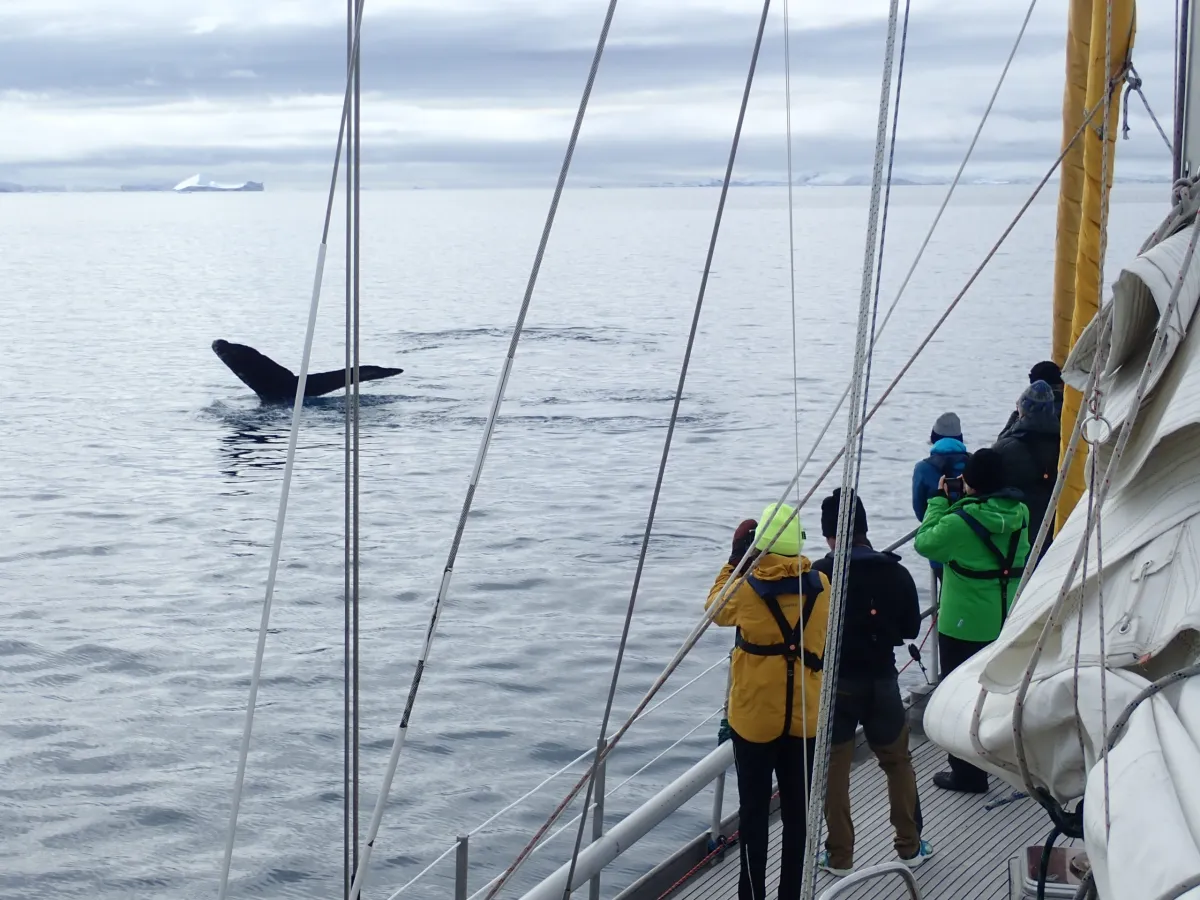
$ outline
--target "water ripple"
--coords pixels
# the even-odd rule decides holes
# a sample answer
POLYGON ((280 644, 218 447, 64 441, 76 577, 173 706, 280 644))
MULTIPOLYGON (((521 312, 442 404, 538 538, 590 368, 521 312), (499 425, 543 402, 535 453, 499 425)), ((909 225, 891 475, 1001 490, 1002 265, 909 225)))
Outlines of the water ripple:
MULTIPOLYGON (((321 195, 301 191, 189 199, 150 194, 4 195, 0 268, 5 432, 26 452, 0 470, 0 505, 11 521, 0 533, 0 897, 92 900, 212 897, 225 836, 291 425, 289 407, 264 407, 210 352, 214 337, 249 342, 294 371, 299 365, 321 195)), ((676 386, 715 195, 709 190, 567 191, 458 557, 377 847, 372 884, 389 893, 470 828, 594 744, 676 386)), ((360 449, 361 801, 369 817, 421 650, 545 207, 543 191, 364 191, 362 362, 404 367, 404 375, 362 386, 360 449)), ((809 188, 795 218, 807 264, 797 305, 801 344, 793 382, 785 192, 752 188, 732 193, 682 402, 616 701, 617 717, 630 711, 698 618, 735 524, 771 502, 796 467, 795 386, 803 453, 848 378, 859 282, 864 192, 809 188)), ((333 395, 304 403, 232 874, 235 896, 277 900, 341 894, 345 398, 333 395)), ((863 485, 873 535, 886 539, 910 529, 910 466, 926 452, 929 423, 948 408, 960 413, 971 448, 993 439, 1049 337, 1044 287, 1053 279, 1054 200, 1038 205, 953 317, 954 336, 939 339, 868 428, 863 485), (1007 336, 958 366, 965 335, 1007 336)), ((997 205, 1017 205, 1024 189, 962 188, 874 359, 872 394, 893 374, 992 241, 997 205)), ((609 763, 609 780, 624 778, 722 702, 725 676, 720 668, 631 732, 609 763)), ((471 843, 472 879, 505 867, 574 779, 567 775, 471 843)), ((605 891, 620 891, 646 866, 706 826, 712 796, 702 795, 605 874, 605 891)), ((889 259, 909 259, 927 225, 938 191, 899 187, 889 217, 889 259)), ((1109 251, 1123 261, 1162 215, 1159 187, 1142 197, 1115 192, 1109 251)), ((316 372, 344 364, 341 269, 331 258, 311 362, 316 372)), ((714 722, 609 803, 614 822, 714 743, 714 722)), ((676 677, 690 678, 728 653, 730 633, 712 628, 676 677)), ((561 862, 562 847, 530 863, 513 886, 514 897, 561 862)), ((450 895, 453 861, 446 862, 419 896, 450 895)), ((805 513, 810 553, 824 552, 815 528, 820 492, 805 513)), ((821 471, 845 425, 840 419, 808 470, 821 471)), ((905 267, 887 264, 885 295, 905 267)))

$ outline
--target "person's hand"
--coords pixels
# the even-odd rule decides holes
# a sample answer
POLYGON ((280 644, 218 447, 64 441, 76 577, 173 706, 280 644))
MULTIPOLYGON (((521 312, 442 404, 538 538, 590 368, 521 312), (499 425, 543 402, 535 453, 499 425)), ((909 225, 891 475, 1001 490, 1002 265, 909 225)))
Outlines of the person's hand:
POLYGON ((938 492, 944 495, 947 495, 946 482, 946 476, 943 474, 939 479, 937 487, 938 492))
POLYGON ((757 524, 756 520, 748 519, 741 522, 735 530, 733 538, 730 559, 730 564, 736 565, 750 548, 754 541, 757 524))

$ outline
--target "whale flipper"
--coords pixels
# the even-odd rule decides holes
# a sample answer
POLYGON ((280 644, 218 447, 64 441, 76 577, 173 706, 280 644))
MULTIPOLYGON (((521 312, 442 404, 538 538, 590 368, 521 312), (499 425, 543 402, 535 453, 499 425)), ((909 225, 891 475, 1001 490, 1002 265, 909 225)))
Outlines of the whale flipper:
POLYGON ((212 343, 212 350, 230 370, 265 402, 282 402, 294 397, 297 384, 297 376, 287 369, 251 347, 218 339, 212 343))
MULTIPOLYGON (((212 349, 225 365, 265 403, 282 403, 294 400, 298 379, 292 372, 251 347, 218 339, 213 342, 212 349)), ((344 388, 346 383, 346 374, 344 368, 332 371, 310 374, 306 380, 305 397, 316 397, 344 388)), ((359 381, 377 380, 402 373, 404 369, 373 366, 359 366, 359 381)))
MULTIPOLYGON (((346 382, 346 373, 344 368, 331 371, 310 374, 306 380, 305 397, 311 397, 319 396, 344 389, 346 382)), ((359 382, 383 379, 402 373, 404 369, 374 366, 359 366, 359 382)), ((293 383, 293 394, 295 388, 293 383)))

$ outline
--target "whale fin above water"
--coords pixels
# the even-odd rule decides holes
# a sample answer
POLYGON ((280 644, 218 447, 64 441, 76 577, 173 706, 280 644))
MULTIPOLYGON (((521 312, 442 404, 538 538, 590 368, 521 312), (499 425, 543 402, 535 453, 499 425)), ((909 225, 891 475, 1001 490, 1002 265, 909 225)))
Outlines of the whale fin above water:
MULTIPOLYGON (((346 382, 346 373, 344 368, 331 371, 309 374, 306 383, 305 397, 311 397, 319 396, 344 389, 346 382)), ((402 368, 394 368, 365 365, 360 365, 358 369, 360 383, 394 376, 403 372, 402 368)), ((293 397, 295 388, 293 384, 293 397)))
MULTIPOLYGON (((212 349, 225 365, 265 403, 281 403, 293 400, 296 392, 298 377, 292 372, 251 347, 218 339, 213 342, 212 349)), ((321 396, 345 388, 347 372, 343 369, 309 374, 306 380, 305 397, 321 396)), ((402 373, 404 369, 376 366, 359 366, 359 382, 383 379, 402 373)))

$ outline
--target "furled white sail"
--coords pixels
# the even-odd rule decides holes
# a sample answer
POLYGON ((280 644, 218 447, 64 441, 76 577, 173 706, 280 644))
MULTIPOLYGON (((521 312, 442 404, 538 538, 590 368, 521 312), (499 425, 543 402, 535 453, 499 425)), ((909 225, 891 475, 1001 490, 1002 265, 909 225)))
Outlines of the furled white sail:
MULTIPOLYGON (((1100 754, 1104 739, 1104 706, 1109 730, 1132 699, 1153 681, 1200 658, 1200 342, 1193 318, 1200 294, 1200 254, 1192 257, 1167 338, 1101 515, 1102 568, 1098 568, 1094 541, 1085 574, 1081 569, 1036 668, 1025 703, 1022 737, 1033 780, 1063 803, 1084 797, 1086 842, 1100 897, 1125 900, 1179 897, 1200 900, 1200 887, 1181 893, 1177 887, 1200 874, 1200 679, 1189 679, 1141 703, 1109 756, 1107 784, 1100 754), (1102 622, 1109 671, 1102 703, 1100 641, 1102 622)), ((925 729, 938 744, 1018 786, 1013 712, 1019 686, 1085 530, 1090 497, 1085 494, 1033 575, 997 641, 946 678, 933 695, 925 715, 925 729), (974 740, 975 710, 981 691, 987 692, 974 740)), ((1100 473, 1110 460, 1120 425, 1128 417, 1161 313, 1167 306, 1193 232, 1190 226, 1149 249, 1122 271, 1112 291, 1112 351, 1100 381, 1112 434, 1097 454, 1100 473)), ((1098 320, 1082 335, 1064 370, 1064 380, 1081 389, 1086 381, 1100 332, 1098 320)))

